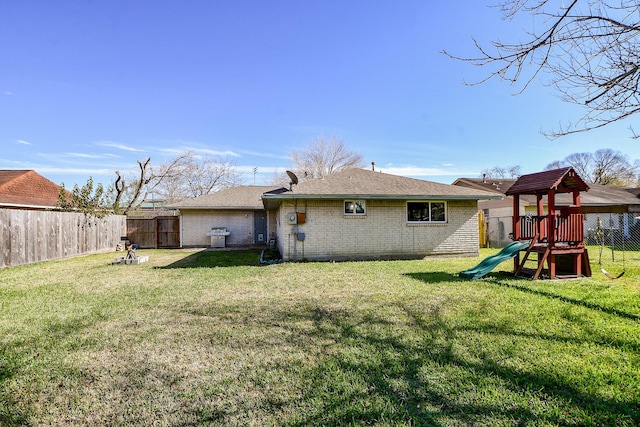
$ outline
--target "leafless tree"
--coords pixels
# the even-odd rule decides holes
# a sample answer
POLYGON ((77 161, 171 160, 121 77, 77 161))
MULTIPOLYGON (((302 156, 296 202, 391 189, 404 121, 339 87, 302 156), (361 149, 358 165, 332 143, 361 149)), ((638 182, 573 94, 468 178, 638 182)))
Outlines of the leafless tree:
POLYGON ((451 57, 469 62, 475 65, 488 66, 491 70, 486 78, 474 84, 480 83, 495 77, 521 86, 520 93, 542 72, 551 76, 550 84, 562 100, 584 106, 585 112, 576 122, 563 125, 555 131, 544 133, 551 138, 591 130, 629 117, 640 111, 640 3, 636 0, 571 0, 564 2, 554 2, 550 0, 504 0, 500 7, 505 19, 527 14, 532 17, 532 29, 526 32, 527 39, 523 42, 511 43, 493 41, 490 49, 473 40, 480 54, 473 58, 462 58, 443 51, 451 57))
POLYGON ((513 166, 509 166, 505 167, 496 166, 490 169, 486 169, 482 171, 482 176, 486 178, 518 178, 521 174, 521 166, 517 165, 513 166))
POLYGON ((152 177, 148 176, 147 169, 152 158, 148 158, 144 161, 137 161, 140 170, 138 179, 133 179, 131 183, 127 184, 126 178, 122 175, 120 171, 115 171, 116 177, 112 190, 114 194, 113 211, 118 214, 126 215, 144 202, 143 191, 146 185, 150 182, 152 177))
POLYGON ((291 157, 295 165, 295 170, 300 180, 316 178, 321 178, 327 175, 346 169, 358 167, 364 167, 364 161, 361 154, 348 149, 344 141, 334 136, 328 138, 318 137, 308 147, 298 150, 292 150, 291 157))
POLYGON ((567 166, 564 162, 560 160, 556 160, 548 164, 545 168, 545 170, 550 170, 559 169, 567 166))
POLYGON ((591 182, 597 182, 594 178, 592 173, 596 156, 603 150, 598 150, 595 154, 586 152, 580 153, 573 153, 567 156, 564 160, 565 165, 569 165, 573 167, 580 176, 583 177, 591 182))
POLYGON ((272 172, 270 177, 266 179, 267 185, 276 186, 280 186, 286 188, 290 185, 291 179, 286 173, 286 171, 278 169, 272 172))
POLYGON ((153 188, 154 192, 164 198, 167 202, 172 203, 188 198, 197 197, 208 194, 227 188, 242 184, 242 177, 232 162, 221 158, 209 156, 199 156, 191 152, 187 152, 170 162, 153 169, 154 176, 161 176, 166 178, 157 183, 153 188))
POLYGON ((627 156, 617 151, 610 149, 601 149, 593 153, 586 152, 582 153, 574 153, 568 156, 563 161, 555 161, 546 166, 547 170, 570 166, 574 168, 579 175, 588 182, 603 185, 630 186, 636 185, 640 169, 640 165, 637 161, 632 164, 627 156))
POLYGON ((151 163, 151 158, 138 162, 138 175, 129 180, 119 171, 115 171, 116 179, 111 189, 113 196, 113 211, 125 215, 135 210, 148 199, 149 195, 156 194, 170 203, 182 200, 186 198, 200 196, 241 183, 241 177, 232 163, 220 159, 209 157, 200 157, 191 152, 184 152, 167 162, 154 167, 151 163))

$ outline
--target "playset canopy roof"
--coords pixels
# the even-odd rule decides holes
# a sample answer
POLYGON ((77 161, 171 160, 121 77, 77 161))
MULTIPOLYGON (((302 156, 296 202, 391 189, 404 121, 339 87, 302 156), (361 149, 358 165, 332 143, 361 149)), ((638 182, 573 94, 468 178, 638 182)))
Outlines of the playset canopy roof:
POLYGON ((550 170, 521 176, 506 192, 505 195, 528 194, 546 194, 553 190, 557 193, 569 193, 575 190, 584 191, 588 191, 589 187, 575 171, 572 167, 550 170))

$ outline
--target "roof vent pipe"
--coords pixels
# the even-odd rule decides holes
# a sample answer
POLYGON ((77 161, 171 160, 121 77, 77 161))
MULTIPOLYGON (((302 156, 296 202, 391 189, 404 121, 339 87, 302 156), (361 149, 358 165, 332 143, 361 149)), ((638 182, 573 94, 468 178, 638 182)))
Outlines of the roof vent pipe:
POLYGON ((373 171, 375 171, 375 161, 373 161, 371 162, 372 170, 373 171))

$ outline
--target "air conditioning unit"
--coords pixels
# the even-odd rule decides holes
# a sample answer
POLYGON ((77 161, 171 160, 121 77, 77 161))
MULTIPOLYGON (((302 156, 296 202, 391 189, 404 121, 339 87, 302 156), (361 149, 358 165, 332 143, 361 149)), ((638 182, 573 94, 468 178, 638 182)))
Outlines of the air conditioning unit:
POLYGON ((292 213, 287 214, 287 223, 293 225, 297 224, 297 213, 294 212, 292 213))

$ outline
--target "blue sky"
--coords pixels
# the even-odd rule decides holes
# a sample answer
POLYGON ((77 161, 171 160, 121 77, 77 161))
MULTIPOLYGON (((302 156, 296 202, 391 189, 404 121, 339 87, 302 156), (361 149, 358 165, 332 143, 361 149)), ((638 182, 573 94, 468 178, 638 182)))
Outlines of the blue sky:
POLYGON ((182 151, 216 155, 233 162, 245 175, 245 184, 254 183, 253 168, 257 166, 256 184, 267 184, 274 172, 288 169, 290 150, 308 145, 316 137, 336 135, 384 172, 449 183, 462 176, 476 177, 487 167, 521 165, 523 173, 535 172, 572 153, 613 147, 633 160, 640 158, 640 142, 630 139, 630 120, 603 129, 550 141, 539 133, 580 117, 580 108, 562 103, 545 85, 544 75, 522 95, 512 96, 518 89, 495 80, 472 88, 462 82, 480 80, 488 71, 451 59, 440 53, 443 49, 462 56, 474 55, 472 36, 485 43, 499 37, 502 41, 523 39, 526 20, 513 24, 502 20, 498 9, 487 7, 492 0, 430 1, 154 1, 22 0, 0 4, 0 169, 33 169, 57 183, 84 184, 89 176, 107 186, 115 177, 114 171, 136 171, 136 161, 151 157, 153 164, 163 163, 182 151))

